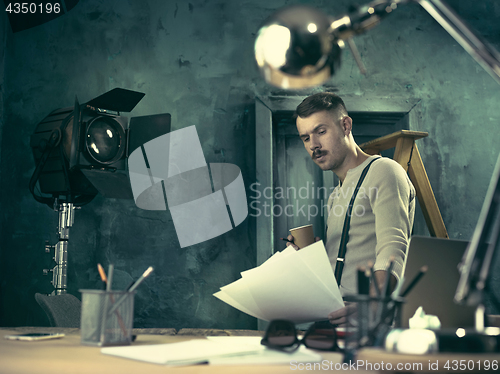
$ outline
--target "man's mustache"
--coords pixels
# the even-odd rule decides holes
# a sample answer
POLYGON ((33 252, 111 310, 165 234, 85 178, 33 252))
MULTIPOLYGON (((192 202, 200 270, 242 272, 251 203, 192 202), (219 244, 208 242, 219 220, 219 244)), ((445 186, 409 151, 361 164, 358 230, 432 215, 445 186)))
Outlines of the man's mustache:
POLYGON ((311 154, 313 155, 311 155, 313 159, 315 159, 322 156, 327 154, 327 151, 317 150, 316 150, 311 154))

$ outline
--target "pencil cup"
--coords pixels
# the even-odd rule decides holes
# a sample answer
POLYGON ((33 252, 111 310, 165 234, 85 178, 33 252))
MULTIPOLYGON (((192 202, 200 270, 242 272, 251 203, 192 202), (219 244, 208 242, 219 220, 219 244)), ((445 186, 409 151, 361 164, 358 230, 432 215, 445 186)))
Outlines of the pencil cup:
POLYGON ((134 304, 134 292, 119 291, 83 290, 79 290, 82 294, 81 327, 81 344, 96 346, 127 345, 131 343, 132 339, 133 316, 134 304))
POLYGON ((313 227, 310 223, 310 225, 307 225, 291 229, 290 228, 290 232, 294 239, 294 244, 298 246, 299 249, 303 248, 314 243, 314 238, 313 227))
POLYGON ((401 309, 404 302, 404 298, 378 297, 373 297, 361 294, 359 295, 348 295, 344 296, 344 301, 356 303, 356 312, 348 316, 347 326, 348 332, 346 335, 346 349, 355 350, 361 347, 368 346, 382 346, 386 335, 393 328, 401 326, 400 315, 401 317, 401 309))

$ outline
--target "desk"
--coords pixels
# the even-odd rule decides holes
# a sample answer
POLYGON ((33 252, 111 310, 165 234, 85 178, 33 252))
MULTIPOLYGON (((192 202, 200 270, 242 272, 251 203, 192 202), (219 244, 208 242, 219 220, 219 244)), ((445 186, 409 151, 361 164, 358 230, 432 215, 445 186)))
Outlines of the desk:
MULTIPOLYGON (((101 354, 99 347, 84 346, 80 344, 79 329, 29 327, 19 328, 0 328, 0 374, 136 374, 142 373, 153 374, 158 373, 195 374, 268 374, 293 373, 299 370, 294 370, 288 365, 219 366, 200 365, 177 367, 172 367, 141 362, 101 354), (9 334, 19 334, 24 332, 62 332, 66 334, 65 338, 41 341, 13 341, 4 339, 3 336, 9 334)), ((182 329, 177 332, 173 329, 134 329, 133 333, 138 335, 133 345, 146 344, 161 344, 178 342, 196 338, 202 339, 204 335, 234 335, 239 336, 262 335, 262 332, 243 330, 226 330, 182 329)), ((342 354, 334 352, 323 353, 323 359, 339 364, 342 360, 342 354)))
MULTIPOLYGON (((288 365, 219 366, 201 365, 178 367, 172 367, 141 362, 101 354, 99 347, 84 346, 80 344, 79 329, 40 327, 21 327, 17 328, 0 328, 0 374, 9 374, 135 374, 142 373, 153 374, 158 373, 195 374, 274 374, 304 372, 326 372, 325 367, 318 364, 315 370, 299 370, 288 365), (19 334, 25 332, 62 332, 67 335, 61 339, 30 342, 5 340, 2 335, 11 334, 19 334)), ((484 366, 479 371, 477 362, 497 361, 500 367, 500 354, 442 354, 415 356, 390 353, 378 348, 364 348, 358 354, 355 360, 360 360, 364 365, 357 368, 356 373, 365 374, 398 372, 429 373, 469 373, 473 372, 493 373, 499 370, 485 370, 484 366), (446 360, 465 360, 474 362, 474 370, 455 370, 445 368, 446 360), (388 363, 392 369, 388 370, 388 363), (433 365, 438 361, 438 366, 433 365)), ((174 329, 134 329, 137 338, 133 345, 174 343, 196 338, 202 339, 204 335, 231 336, 250 336, 263 335, 258 331, 244 330, 182 329, 178 332, 174 329)), ((329 366, 342 363, 343 356, 336 352, 321 352, 323 358, 329 366)), ((351 368, 346 370, 334 371, 346 373, 355 371, 351 368)))

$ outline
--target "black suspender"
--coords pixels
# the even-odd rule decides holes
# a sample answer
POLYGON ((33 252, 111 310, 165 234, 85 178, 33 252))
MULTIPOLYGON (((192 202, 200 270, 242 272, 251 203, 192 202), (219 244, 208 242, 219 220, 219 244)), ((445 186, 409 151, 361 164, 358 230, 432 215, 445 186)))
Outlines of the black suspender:
POLYGON ((354 202, 361 185, 362 184, 371 165, 371 164, 379 158, 375 158, 366 166, 362 172, 358 182, 356 186, 350 201, 346 214, 344 222, 340 245, 339 247, 336 266, 334 272, 337 283, 340 286, 344 265, 345 256, 347 247, 347 243, 349 239, 349 235, 350 221, 354 202))

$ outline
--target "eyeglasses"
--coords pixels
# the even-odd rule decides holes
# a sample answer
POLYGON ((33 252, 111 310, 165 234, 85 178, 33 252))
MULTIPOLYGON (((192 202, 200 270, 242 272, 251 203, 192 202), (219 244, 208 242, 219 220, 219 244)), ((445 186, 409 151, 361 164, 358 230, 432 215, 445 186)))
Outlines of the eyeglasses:
POLYGON ((328 350, 332 351, 338 349, 337 342, 337 336, 335 328, 329 321, 322 321, 316 322, 309 327, 303 338, 299 340, 297 336, 297 331, 293 322, 286 320, 274 320, 271 321, 261 342, 261 344, 271 348, 291 352, 296 350, 302 344, 311 349, 324 350, 328 350))

